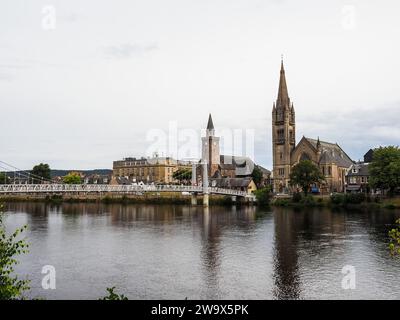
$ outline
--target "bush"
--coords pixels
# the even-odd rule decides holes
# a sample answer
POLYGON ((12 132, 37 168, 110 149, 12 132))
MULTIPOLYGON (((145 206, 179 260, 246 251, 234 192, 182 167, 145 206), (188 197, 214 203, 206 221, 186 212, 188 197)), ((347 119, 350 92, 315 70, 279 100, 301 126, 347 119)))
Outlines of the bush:
POLYGON ((268 187, 262 188, 255 191, 255 195, 257 200, 257 203, 261 206, 268 206, 270 203, 271 194, 269 186, 268 187))
POLYGON ((302 196, 300 192, 295 192, 294 194, 293 192, 292 201, 295 203, 297 203, 301 201, 302 200, 302 196))
POLYGON ((111 287, 113 288, 106 288, 108 294, 109 295, 99 299, 100 300, 128 300, 128 298, 122 294, 115 293, 114 291, 115 287, 111 287))
POLYGON ((274 201, 274 205, 279 206, 288 206, 290 204, 288 199, 281 198, 283 199, 277 199, 274 201))
MULTIPOLYGON (((5 227, 2 218, 2 213, 0 212, 0 300, 11 300, 23 298, 23 292, 29 289, 29 280, 21 280, 16 276, 13 275, 15 266, 18 262, 16 256, 27 252, 28 244, 23 240, 16 240, 27 227, 25 226, 16 230, 9 237, 6 233, 5 227)), ((2 209, 0 205, 0 209, 2 209)))
POLYGON ((338 205, 356 204, 360 204, 366 200, 365 194, 363 193, 351 193, 347 194, 332 194, 330 198, 332 203, 338 205))
POLYGON ((300 203, 304 205, 305 206, 314 206, 316 202, 315 201, 314 197, 312 195, 309 195, 305 196, 305 197, 301 199, 300 203))

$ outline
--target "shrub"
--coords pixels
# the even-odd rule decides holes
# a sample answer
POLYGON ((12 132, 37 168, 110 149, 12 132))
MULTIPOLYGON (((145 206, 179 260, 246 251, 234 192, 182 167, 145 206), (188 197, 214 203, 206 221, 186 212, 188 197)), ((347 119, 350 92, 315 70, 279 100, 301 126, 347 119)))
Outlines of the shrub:
POLYGON ((122 294, 115 293, 114 291, 115 287, 111 287, 113 288, 106 288, 107 292, 110 294, 107 294, 109 295, 99 299, 100 300, 128 300, 128 298, 122 294))
POLYGON ((289 204, 289 200, 287 199, 281 198, 283 199, 277 199, 274 201, 274 205, 279 206, 288 206, 289 204))
POLYGON ((304 205, 305 206, 314 206, 315 204, 315 200, 313 196, 311 195, 307 195, 307 197, 306 195, 303 199, 302 198, 300 203, 304 205))
POLYGON ((255 191, 255 195, 257 200, 257 203, 261 206, 268 206, 270 202, 271 194, 269 186, 264 188, 262 188, 255 191))
POLYGON ((295 203, 297 203, 301 201, 302 200, 302 196, 300 192, 295 192, 294 194, 293 192, 292 201, 295 203))
POLYGON ((26 228, 25 226, 16 230, 9 236, 7 236, 4 224, 2 218, 2 214, 0 210, 0 300, 11 300, 23 298, 23 292, 29 289, 29 280, 20 280, 17 276, 13 275, 15 266, 18 262, 16 256, 27 252, 28 244, 23 240, 16 240, 26 228))

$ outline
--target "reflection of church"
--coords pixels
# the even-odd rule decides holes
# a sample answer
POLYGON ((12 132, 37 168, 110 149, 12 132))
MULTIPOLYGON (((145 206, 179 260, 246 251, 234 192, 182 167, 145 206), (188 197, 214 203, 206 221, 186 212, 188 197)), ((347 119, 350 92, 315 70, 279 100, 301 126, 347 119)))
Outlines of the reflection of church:
POLYGON ((290 172, 291 168, 301 160, 311 160, 318 166, 325 177, 325 182, 320 187, 321 192, 330 192, 335 191, 340 192, 344 190, 345 178, 346 170, 351 166, 353 162, 337 143, 331 143, 309 138, 303 137, 296 146, 295 135, 295 111, 289 97, 286 83, 285 72, 282 61, 281 65, 278 95, 276 102, 273 106, 272 115, 273 165, 273 186, 275 192, 286 192, 289 190, 290 172))

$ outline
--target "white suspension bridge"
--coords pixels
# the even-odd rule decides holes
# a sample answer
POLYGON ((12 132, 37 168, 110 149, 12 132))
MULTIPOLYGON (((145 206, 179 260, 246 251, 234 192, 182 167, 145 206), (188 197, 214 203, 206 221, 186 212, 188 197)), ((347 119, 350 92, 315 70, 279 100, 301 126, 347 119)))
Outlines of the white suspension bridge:
MULTIPOLYGON (((47 195, 62 194, 142 194, 148 192, 186 192, 192 194, 192 204, 197 203, 196 194, 203 194, 203 204, 208 206, 208 194, 216 194, 228 196, 248 198, 254 201, 254 196, 249 194, 245 191, 225 188, 212 187, 208 186, 208 179, 207 175, 203 175, 203 182, 201 186, 197 186, 192 180, 192 186, 182 185, 148 185, 144 184, 134 185, 85 184, 72 184, 56 183, 49 179, 44 178, 27 171, 21 170, 11 165, 0 160, 0 169, 5 170, 4 174, 0 179, 0 195, 27 194, 27 195, 36 194, 45 194, 47 195), (13 183, 8 183, 9 178, 14 176, 13 183), (17 178, 23 178, 24 183, 15 183, 22 180, 17 178), (5 180, 1 181, 2 177, 5 180)), ((207 172, 207 165, 205 162, 203 172, 207 172)))

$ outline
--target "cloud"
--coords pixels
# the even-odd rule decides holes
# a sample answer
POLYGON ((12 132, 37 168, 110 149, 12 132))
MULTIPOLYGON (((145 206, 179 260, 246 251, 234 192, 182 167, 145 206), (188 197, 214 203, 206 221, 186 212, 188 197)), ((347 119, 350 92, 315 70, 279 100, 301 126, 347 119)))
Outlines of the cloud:
POLYGON ((103 47, 103 52, 107 58, 124 59, 128 59, 134 56, 142 55, 158 49, 158 45, 156 43, 144 44, 145 45, 139 44, 133 44, 127 43, 123 44, 103 47))

